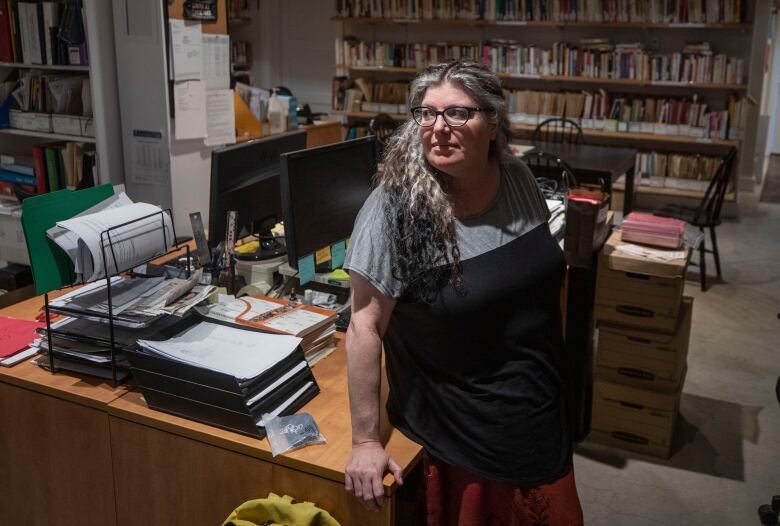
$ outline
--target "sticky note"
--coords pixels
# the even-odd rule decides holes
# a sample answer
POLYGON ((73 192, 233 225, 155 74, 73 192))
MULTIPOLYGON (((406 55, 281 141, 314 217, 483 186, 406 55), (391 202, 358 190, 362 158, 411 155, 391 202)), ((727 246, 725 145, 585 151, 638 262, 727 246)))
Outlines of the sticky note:
POLYGON ((303 285, 315 279, 315 262, 314 255, 310 254, 302 258, 299 258, 298 263, 298 276, 300 285, 303 285))
POLYGON ((345 241, 341 241, 331 245, 332 264, 332 268, 338 268, 342 267, 345 259, 345 241))
POLYGON ((325 247, 325 248, 318 250, 315 255, 315 260, 316 266, 326 262, 331 260, 331 256, 330 247, 325 247))

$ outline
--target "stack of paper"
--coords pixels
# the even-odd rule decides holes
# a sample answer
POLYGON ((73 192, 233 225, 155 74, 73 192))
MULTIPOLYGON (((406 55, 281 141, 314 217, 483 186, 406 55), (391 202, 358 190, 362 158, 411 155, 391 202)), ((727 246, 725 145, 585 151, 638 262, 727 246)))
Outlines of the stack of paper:
POLYGON ((548 221, 549 227, 552 234, 559 241, 563 239, 565 228, 565 206, 563 202, 559 200, 546 200, 547 205, 551 215, 548 221))
POLYGON ((331 351, 336 347, 334 342, 336 312, 332 310, 266 296, 256 295, 239 298, 228 297, 215 304, 201 309, 201 313, 210 318, 239 326, 245 326, 271 333, 293 335, 301 338, 301 346, 311 365, 328 353, 323 350, 331 351))
POLYGON ((174 237, 170 216, 155 205, 143 203, 134 203, 123 193, 105 200, 74 217, 57 223, 47 231, 47 236, 67 253, 73 263, 77 281, 87 282, 127 270, 157 255, 163 254, 173 246, 174 237))

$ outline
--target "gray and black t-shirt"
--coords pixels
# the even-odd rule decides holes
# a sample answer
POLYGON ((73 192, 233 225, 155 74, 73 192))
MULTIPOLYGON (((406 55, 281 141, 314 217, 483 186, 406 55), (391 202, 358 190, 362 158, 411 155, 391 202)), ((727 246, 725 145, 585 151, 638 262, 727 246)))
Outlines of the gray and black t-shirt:
MULTIPOLYGON (((494 201, 487 209, 476 215, 455 221, 461 260, 469 259, 504 245, 549 219, 550 213, 530 171, 522 161, 504 163, 501 167, 501 177, 500 188, 494 201)), ((390 254, 392 249, 384 214, 385 199, 381 187, 375 189, 366 201, 356 220, 343 268, 361 274, 386 296, 397 299, 401 297, 405 285, 393 277, 390 254)))
POLYGON ((500 189, 495 202, 481 214, 458 221, 457 230, 462 262, 462 292, 446 285, 432 303, 414 301, 404 291, 404 285, 393 278, 391 266, 392 243, 386 230, 381 189, 374 192, 358 216, 344 267, 365 277, 383 294, 398 299, 383 339, 389 387, 387 407, 390 423, 437 458, 486 478, 521 486, 534 486, 554 481, 567 473, 571 453, 563 396, 563 343, 560 313, 560 292, 565 269, 563 253, 547 227, 548 209, 528 169, 520 162, 503 165, 500 189))

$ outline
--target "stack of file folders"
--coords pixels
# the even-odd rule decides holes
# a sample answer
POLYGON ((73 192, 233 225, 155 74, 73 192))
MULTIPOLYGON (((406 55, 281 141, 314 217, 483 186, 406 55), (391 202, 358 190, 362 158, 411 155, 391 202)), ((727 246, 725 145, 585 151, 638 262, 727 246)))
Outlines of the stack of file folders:
POLYGON ((155 340, 139 340, 136 347, 126 352, 131 369, 148 405, 152 408, 240 433, 261 438, 265 436, 262 414, 285 415, 294 413, 320 391, 300 345, 301 339, 293 336, 269 334, 250 328, 241 328, 207 320, 193 314, 164 329, 155 340))

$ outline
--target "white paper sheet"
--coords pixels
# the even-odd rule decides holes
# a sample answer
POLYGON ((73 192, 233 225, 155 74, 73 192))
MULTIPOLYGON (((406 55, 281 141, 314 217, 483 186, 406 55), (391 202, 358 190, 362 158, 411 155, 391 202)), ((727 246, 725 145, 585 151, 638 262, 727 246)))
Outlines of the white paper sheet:
POLYGON ((174 19, 170 19, 170 37, 173 80, 180 81, 201 79, 203 74, 202 41, 202 34, 201 23, 174 19))
POLYGON ((174 116, 175 138, 179 140, 203 138, 207 137, 206 99, 203 81, 193 80, 174 84, 174 99, 175 111, 174 116))
POLYGON ((289 336, 267 334, 204 322, 192 327, 180 335, 165 341, 138 340, 138 344, 148 350, 169 358, 233 376, 240 380, 254 378, 273 367, 293 352, 300 342, 300 338, 289 336))
POLYGON ((163 133, 146 130, 133 130, 132 143, 132 161, 130 178, 134 182, 140 184, 166 184, 166 177, 169 170, 169 161, 166 141, 163 141, 163 133))
POLYGON ((228 35, 224 35, 202 34, 203 78, 208 91, 214 90, 229 89, 230 85, 230 47, 228 35))
POLYGON ((103 265, 103 252, 101 243, 105 243, 107 250, 108 273, 113 273, 133 267, 148 259, 169 249, 173 243, 173 233, 170 215, 166 213, 158 214, 162 210, 157 206, 145 203, 136 203, 129 205, 59 222, 56 225, 72 231, 80 238, 78 256, 85 281, 90 281, 106 276, 106 270, 103 265), (152 216, 112 231, 110 238, 110 248, 106 237, 101 241, 101 232, 121 224, 139 219, 146 216, 152 216))
POLYGON ((232 90, 227 89, 223 90, 211 91, 207 93, 207 101, 206 105, 207 111, 207 137, 204 141, 204 145, 211 146, 229 144, 233 144, 236 142, 234 105, 234 96, 232 90))

